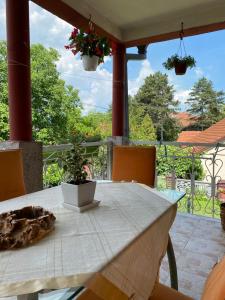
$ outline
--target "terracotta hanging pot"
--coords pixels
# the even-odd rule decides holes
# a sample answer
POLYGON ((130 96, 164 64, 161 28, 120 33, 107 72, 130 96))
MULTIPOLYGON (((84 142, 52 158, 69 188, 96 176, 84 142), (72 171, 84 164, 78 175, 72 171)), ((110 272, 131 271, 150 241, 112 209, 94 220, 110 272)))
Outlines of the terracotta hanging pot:
POLYGON ((225 231, 225 202, 224 202, 220 204, 220 210, 221 224, 224 231, 225 231))
POLYGON ((187 69, 187 65, 185 61, 183 62, 179 62, 175 64, 175 71, 176 75, 183 75, 185 74, 187 69))
POLYGON ((84 55, 83 54, 82 59, 84 70, 89 71, 96 71, 97 67, 99 63, 99 57, 94 55, 92 56, 84 55))

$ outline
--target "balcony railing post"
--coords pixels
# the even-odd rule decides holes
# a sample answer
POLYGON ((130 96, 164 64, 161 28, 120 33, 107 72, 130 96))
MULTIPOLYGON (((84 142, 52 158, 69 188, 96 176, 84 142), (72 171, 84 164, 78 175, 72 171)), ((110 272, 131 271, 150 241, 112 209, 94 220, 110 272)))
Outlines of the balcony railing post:
MULTIPOLYGON (((191 158, 192 165, 190 177, 191 179, 191 207, 188 209, 190 209, 192 214, 193 214, 194 206, 195 190, 195 158, 194 153, 192 153, 191 158)), ((190 214, 190 211, 189 212, 190 214)))
POLYGON ((111 180, 112 176, 112 168, 113 152, 113 144, 112 140, 109 139, 107 143, 107 179, 110 180, 111 180))
POLYGON ((216 180, 217 174, 215 169, 216 163, 216 159, 217 151, 213 154, 212 161, 212 169, 211 186, 211 191, 212 207, 212 213, 214 219, 215 211, 215 203, 216 187, 216 180))

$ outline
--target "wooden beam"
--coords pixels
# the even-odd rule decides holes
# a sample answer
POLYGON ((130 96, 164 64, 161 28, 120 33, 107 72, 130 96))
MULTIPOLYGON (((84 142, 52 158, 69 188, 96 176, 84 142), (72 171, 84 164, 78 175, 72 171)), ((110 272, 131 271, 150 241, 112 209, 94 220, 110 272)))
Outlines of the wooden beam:
MULTIPOLYGON (((83 16, 75 10, 73 9, 61 0, 31 0, 35 3, 45 9, 74 26, 78 28, 81 28, 86 31, 88 30, 88 19, 83 16)), ((179 38, 180 31, 171 32, 147 37, 128 41, 126 42, 120 40, 110 33, 106 31, 98 25, 94 24, 96 31, 99 35, 108 37, 112 41, 117 43, 124 44, 127 48, 136 46, 165 41, 179 38)), ((191 36, 221 30, 225 29, 225 21, 222 22, 206 25, 190 28, 184 30, 184 36, 191 36)))
MULTIPOLYGON (((53 14, 67 22, 73 26, 78 28, 82 28, 83 30, 87 32, 88 28, 88 22, 90 21, 75 10, 62 1, 60 0, 32 0, 32 1, 46 10, 47 10, 53 14)), ((114 36, 97 25, 93 22, 95 29, 96 33, 100 35, 101 36, 107 37, 112 41, 121 43, 121 41, 114 36)))
MULTIPOLYGON (((176 32, 172 32, 159 35, 153 36, 148 37, 125 42, 124 43, 127 48, 130 47, 141 45, 145 45, 147 44, 165 41, 179 38, 179 35, 180 31, 174 31, 176 32)), ((206 25, 190 28, 184 30, 184 37, 198 35, 200 34, 212 32, 225 29, 225 21, 222 22, 206 25)))

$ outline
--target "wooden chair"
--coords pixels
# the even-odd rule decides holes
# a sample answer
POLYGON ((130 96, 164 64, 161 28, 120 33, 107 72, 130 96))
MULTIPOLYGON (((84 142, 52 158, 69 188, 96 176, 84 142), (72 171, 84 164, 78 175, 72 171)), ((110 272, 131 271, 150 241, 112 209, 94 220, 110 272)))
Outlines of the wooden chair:
POLYGON ((117 181, 131 181, 133 180, 147 185, 153 188, 155 184, 156 154, 156 147, 132 146, 115 146, 113 150, 113 161, 112 176, 112 180, 117 181))
MULTIPOLYGON (((221 262, 216 265, 209 275, 207 280, 205 284, 201 300, 225 300, 225 256, 221 261, 221 262)), ((106 281, 100 279, 96 281, 97 286, 98 284, 97 293, 93 292, 89 289, 85 290, 82 295, 78 296, 78 300, 126 300, 131 299, 125 295, 121 291, 119 295, 119 289, 110 283, 106 281), (101 294, 100 295, 98 291, 101 291, 101 289, 112 293, 111 295, 116 295, 109 298, 105 293, 101 294)), ((159 283, 157 283, 149 300, 194 300, 194 299, 183 294, 173 289, 159 283)), ((94 287, 90 288, 95 291, 94 287)))
POLYGON ((3 150, 1 151, 0 152, 0 201, 4 201, 5 200, 23 195, 26 193, 25 188, 23 176, 22 155, 21 150, 3 150))

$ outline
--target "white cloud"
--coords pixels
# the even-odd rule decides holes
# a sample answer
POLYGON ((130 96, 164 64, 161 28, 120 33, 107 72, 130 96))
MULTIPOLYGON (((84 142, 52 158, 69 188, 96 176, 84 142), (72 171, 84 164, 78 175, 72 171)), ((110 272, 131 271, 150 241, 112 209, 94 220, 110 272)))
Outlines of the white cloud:
POLYGON ((174 96, 175 96, 175 99, 179 101, 179 102, 184 104, 188 98, 189 96, 190 91, 192 90, 189 89, 185 90, 179 89, 181 90, 177 89, 174 96))
POLYGON ((128 80, 128 94, 132 96, 136 94, 140 86, 144 83, 144 79, 151 74, 153 74, 154 73, 151 67, 150 63, 147 59, 141 62, 141 68, 137 77, 135 80, 128 80))
POLYGON ((204 72, 203 71, 200 67, 196 67, 194 70, 195 73, 197 78, 200 78, 204 76, 204 72))
POLYGON ((5 5, 2 3, 1 2, 0 9, 0 15, 1 21, 5 21, 6 20, 6 16, 5 5))
POLYGON ((57 68, 61 74, 61 77, 65 80, 67 84, 71 84, 75 88, 79 89, 79 93, 83 106, 85 114, 92 110, 105 111, 109 108, 108 107, 112 102, 112 73, 105 69, 104 65, 100 65, 95 72, 88 72, 84 71, 81 60, 79 56, 73 56, 70 52, 65 50, 60 50, 61 56, 60 60, 57 64, 57 68))
POLYGON ((41 9, 40 11, 35 10, 31 5, 30 14, 30 25, 33 26, 31 25, 37 26, 47 18, 47 13, 46 15, 45 10, 41 9))
POLYGON ((0 5, 0 29, 1 27, 0 34, 0 40, 2 40, 6 39, 6 17, 5 2, 1 2, 0 5))
POLYGON ((58 18, 54 18, 54 21, 49 30, 49 33, 54 36, 57 37, 65 37, 65 39, 69 39, 68 38, 72 30, 72 26, 64 21, 64 20, 58 18))

